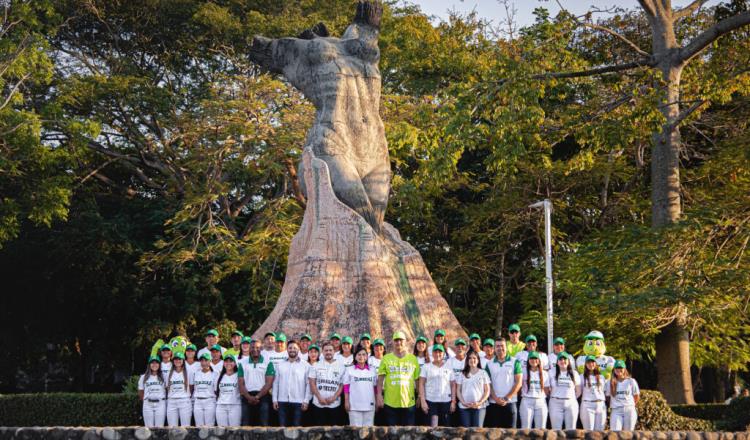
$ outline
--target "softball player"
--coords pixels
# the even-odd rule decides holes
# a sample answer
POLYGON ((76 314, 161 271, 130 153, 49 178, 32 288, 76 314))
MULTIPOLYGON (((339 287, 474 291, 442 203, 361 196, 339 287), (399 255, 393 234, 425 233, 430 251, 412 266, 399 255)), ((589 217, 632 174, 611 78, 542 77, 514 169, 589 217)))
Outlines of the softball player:
POLYGON ((197 348, 194 344, 190 344, 186 347, 185 354, 185 367, 188 372, 188 376, 190 379, 195 372, 201 370, 201 365, 196 356, 197 348))
POLYGON ((581 381, 578 372, 573 369, 571 358, 566 352, 559 352, 557 358, 557 367, 550 375, 550 390, 549 413, 552 429, 558 430, 563 428, 563 423, 566 429, 576 429, 576 424, 579 413, 579 409, 578 398, 581 394, 581 381))
POLYGON ((341 340, 341 345, 339 350, 334 354, 334 359, 340 363, 345 367, 352 366, 354 361, 352 352, 353 346, 353 339, 348 336, 344 336, 341 340))
POLYGON ((233 355, 229 354, 224 357, 223 364, 223 368, 217 379, 217 386, 216 421, 218 426, 240 426, 241 420, 241 397, 238 378, 242 372, 238 369, 236 360, 233 355))
POLYGON ((525 338, 525 342, 526 350, 520 352, 515 355, 516 359, 520 360, 523 369, 526 369, 527 360, 528 360, 529 353, 534 352, 539 356, 540 364, 541 368, 546 371, 549 371, 550 368, 549 359, 546 353, 537 351, 537 339, 535 335, 531 334, 525 338))
POLYGON ((609 392, 611 415, 610 427, 612 431, 631 431, 635 429, 637 418, 636 404, 638 403, 640 393, 638 383, 629 375, 624 360, 617 360, 614 365, 613 376, 610 380, 609 386, 607 390, 609 392))
POLYGON ((212 370, 210 361, 212 357, 207 353, 203 353, 200 358, 200 369, 194 373, 190 384, 193 388, 194 405, 193 412, 196 426, 214 426, 216 413, 216 397, 215 390, 217 385, 218 373, 212 370))
POLYGON ((605 402, 605 389, 606 381, 604 377, 600 372, 596 357, 594 356, 587 356, 585 360, 585 369, 582 381, 582 400, 580 412, 580 417, 582 425, 585 430, 605 430, 607 412, 605 402))
POLYGON ((441 345, 445 350, 445 358, 446 362, 448 358, 455 356, 455 352, 447 346, 446 334, 445 330, 441 329, 437 329, 434 333, 433 344, 427 349, 429 354, 433 353, 435 345, 441 345))
POLYGON ((190 426, 193 407, 192 409, 191 390, 189 384, 189 379, 187 370, 184 364, 184 354, 179 352, 174 355, 172 363, 173 365, 166 380, 167 394, 167 418, 168 426, 190 426))
POLYGON ((160 368, 162 376, 166 381, 166 379, 172 367, 172 352, 171 347, 167 344, 163 344, 160 349, 160 357, 161 355, 160 368))
POLYGON ((522 378, 522 398, 519 410, 522 429, 532 429, 532 423, 536 429, 545 429, 548 413, 548 409, 545 397, 549 394, 549 377, 547 372, 542 369, 538 352, 530 352, 528 355, 528 362, 522 378))
POLYGON ((372 348, 372 354, 368 360, 368 365, 376 370, 377 370, 386 352, 385 348, 385 344, 383 339, 378 338, 373 341, 372 348))
POLYGON ((139 378, 138 387, 138 394, 143 403, 142 413, 145 427, 164 427, 166 409, 166 391, 163 377, 160 370, 160 364, 161 362, 159 357, 150 357, 146 372, 139 378))

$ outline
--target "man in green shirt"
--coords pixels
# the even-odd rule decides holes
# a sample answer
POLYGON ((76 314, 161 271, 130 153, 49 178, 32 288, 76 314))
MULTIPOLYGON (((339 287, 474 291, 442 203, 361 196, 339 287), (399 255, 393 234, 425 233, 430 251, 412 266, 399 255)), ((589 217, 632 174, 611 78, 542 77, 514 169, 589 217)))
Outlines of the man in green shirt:
POLYGON ((520 326, 517 324, 511 324, 508 329, 509 335, 509 340, 507 343, 507 352, 511 357, 515 357, 519 353, 524 350, 526 344, 520 340, 520 326))
POLYGON ((384 417, 387 426, 415 426, 415 387, 421 371, 416 356, 407 352, 404 332, 397 331, 393 336, 393 352, 385 355, 382 360, 378 369, 378 379, 376 396, 378 408, 384 408, 384 417))

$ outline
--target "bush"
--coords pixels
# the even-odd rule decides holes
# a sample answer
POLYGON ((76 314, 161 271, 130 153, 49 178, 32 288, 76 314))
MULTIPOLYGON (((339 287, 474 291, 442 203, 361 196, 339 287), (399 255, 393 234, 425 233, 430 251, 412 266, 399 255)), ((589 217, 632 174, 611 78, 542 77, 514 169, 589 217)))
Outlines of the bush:
POLYGON ((729 405, 728 405, 725 417, 716 424, 720 429, 728 431, 750 431, 750 398, 748 397, 733 399, 729 405))
POLYGON ((715 421, 719 420, 725 417, 728 409, 728 405, 723 403, 710 403, 706 404, 684 405, 671 405, 671 409, 678 415, 691 418, 715 421))
POLYGON ((702 431, 710 431, 714 429, 714 423, 708 420, 703 420, 685 417, 675 414, 670 407, 662 395, 658 391, 648 390, 641 390, 640 400, 637 405, 638 417, 638 423, 636 429, 640 430, 659 431, 685 431, 689 430, 702 431))
POLYGON ((0 426, 129 426, 142 425, 142 407, 137 395, 129 394, 94 394, 72 393, 55 393, 53 394, 17 394, 0 396, 0 426))

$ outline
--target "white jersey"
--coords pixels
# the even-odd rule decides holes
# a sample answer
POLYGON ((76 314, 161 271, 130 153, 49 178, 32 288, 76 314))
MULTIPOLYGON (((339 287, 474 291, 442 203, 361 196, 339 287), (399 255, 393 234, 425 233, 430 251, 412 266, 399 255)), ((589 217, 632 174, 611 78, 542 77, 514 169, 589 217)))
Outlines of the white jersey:
POLYGON ((189 381, 189 377, 185 368, 183 371, 179 372, 175 370, 171 373, 171 377, 168 377, 167 385, 168 399, 177 399, 190 398, 189 381))
POLYGON ((239 405, 241 402, 241 396, 238 382, 239 374, 236 372, 230 375, 226 374, 225 373, 218 384, 218 395, 217 404, 226 404, 239 405))
POLYGON ((214 371, 219 373, 222 371, 224 362, 223 360, 219 360, 218 363, 213 363, 213 361, 210 362, 210 365, 213 370, 214 371))
POLYGON ((334 360, 340 363, 345 367, 347 367, 353 365, 353 354, 348 355, 350 356, 345 356, 339 352, 334 353, 334 360))
MULTIPOLYGON (((334 396, 343 383, 343 378, 346 367, 340 362, 335 360, 330 363, 324 360, 310 367, 308 377, 315 380, 315 384, 320 395, 324 398, 329 398, 334 396)), ((330 404, 326 405, 322 405, 318 399, 313 393, 313 404, 320 408, 338 408, 341 402, 340 397, 330 404)))
POLYGON ((425 364, 420 370, 420 378, 425 378, 425 399, 430 402, 451 402, 451 382, 454 377, 454 372, 444 361, 440 368, 433 363, 425 364))
MULTIPOLYGON (((550 367, 549 368, 551 371, 557 364, 557 357, 558 357, 556 353, 552 353, 548 355, 548 359, 550 367)), ((575 366, 575 360, 572 355, 568 354, 569 363, 570 363, 573 368, 577 367, 575 366)))
POLYGON ((149 374, 149 376, 141 375, 138 384, 138 390, 144 392, 144 400, 161 400, 166 398, 166 390, 164 382, 159 380, 158 376, 149 374))
MULTIPOLYGON (((484 387, 492 384, 486 371, 479 369, 476 373, 470 374, 468 378, 462 373, 456 377, 456 382, 460 387, 460 391, 463 401, 470 403, 475 403, 480 401, 484 394, 484 387)), ((459 402, 459 407, 466 410, 466 406, 459 402)), ((488 403, 485 401, 484 406, 488 403)))
MULTIPOLYGON (((487 362, 485 369, 489 374, 492 384, 495 396, 502 398, 509 394, 515 385, 516 375, 522 375, 521 362, 508 354, 505 359, 501 360, 495 358, 487 362)), ((508 400, 511 402, 517 402, 517 392, 508 400)))
POLYGON ((368 359, 368 365, 376 370, 378 369, 382 360, 375 357, 371 355, 368 359))
POLYGON ((419 364, 419 365, 421 369, 424 365, 429 364, 430 360, 429 359, 425 359, 425 357, 421 356, 417 356, 417 360, 419 364))
POLYGON ((557 376, 554 372, 549 373, 550 379, 549 383, 550 391, 550 396, 559 399, 577 399, 576 391, 576 387, 580 387, 581 381, 579 374, 574 370, 570 376, 567 371, 561 372, 557 376))
POLYGON ((607 385, 606 380, 602 374, 597 377, 593 376, 589 377, 590 384, 588 384, 583 376, 581 376, 582 394, 582 402, 603 402, 605 399, 605 388, 607 385))
POLYGON ((274 376, 275 372, 273 364, 261 355, 256 363, 254 362, 250 356, 240 359, 241 371, 241 376, 244 380, 246 388, 248 392, 257 392, 261 390, 265 384, 266 376, 274 376))
POLYGON ((611 396, 610 390, 611 389, 609 381, 606 386, 606 393, 611 397, 610 406, 612 408, 632 407, 635 406, 634 396, 640 394, 639 386, 633 377, 617 382, 616 387, 615 396, 611 396))
POLYGON ((170 371, 172 367, 172 363, 170 362, 161 362, 160 365, 160 369, 162 376, 164 379, 166 381, 170 371))
POLYGON ((191 378, 195 373, 196 372, 201 370, 200 362, 195 360, 192 364, 188 364, 186 361, 184 364, 185 368, 188 372, 188 377, 191 378))
MULTIPOLYGON (((447 359, 448 358, 455 357, 455 352, 450 348, 444 345, 444 349, 446 350, 445 355, 446 361, 447 359)), ((433 349, 434 345, 430 345, 427 349, 428 354, 432 357, 433 349)))
MULTIPOLYGON (((267 358, 271 363, 273 363, 275 368, 278 367, 279 363, 288 360, 288 352, 285 350, 281 352, 275 352, 277 351, 270 352, 270 353, 267 358)), ((266 356, 263 357, 266 358, 266 356)))
MULTIPOLYGON (((200 358, 202 354, 206 353, 210 355, 211 355, 211 351, 209 347, 204 347, 199 350, 196 355, 196 359, 200 358)), ((222 358, 225 353, 227 348, 221 347, 221 352, 222 358)))
MULTIPOLYGON (((525 398, 531 398, 538 399, 545 398, 546 395, 541 385, 539 370, 530 372, 529 380, 527 385, 527 371, 523 370, 521 397, 525 398)), ((545 388, 549 386, 549 376, 547 372, 542 370, 544 383, 545 388)))
MULTIPOLYGON (((525 371, 527 368, 528 360, 528 356, 529 352, 524 350, 516 354, 516 358, 521 362, 522 369, 525 371)), ((548 371, 550 367, 549 359, 545 352, 538 352, 541 368, 548 371)))
MULTIPOLYGON (((600 371, 605 377, 605 378, 609 378, 614 367, 615 359, 610 356, 603 355, 596 358, 596 363, 599 367, 600 371)), ((587 356, 581 355, 576 359, 576 363, 575 367, 579 373, 583 373, 585 368, 585 360, 587 356)))
POLYGON ((361 369, 354 366, 346 367, 343 380, 343 384, 348 386, 350 407, 350 411, 375 411, 375 389, 377 382, 378 375, 376 369, 370 366, 365 369, 361 369))
POLYGON ((197 399, 215 399, 215 392, 219 373, 210 370, 206 372, 204 372, 200 369, 193 374, 190 384, 194 387, 193 397, 197 399))
POLYGON ((453 374, 453 378, 452 380, 456 381, 456 377, 462 374, 465 366, 465 362, 466 358, 460 360, 455 357, 451 357, 446 361, 446 365, 452 370, 453 374))
POLYGON ((307 362, 309 361, 309 355, 308 353, 304 353, 300 352, 299 351, 298 356, 302 361, 307 362))

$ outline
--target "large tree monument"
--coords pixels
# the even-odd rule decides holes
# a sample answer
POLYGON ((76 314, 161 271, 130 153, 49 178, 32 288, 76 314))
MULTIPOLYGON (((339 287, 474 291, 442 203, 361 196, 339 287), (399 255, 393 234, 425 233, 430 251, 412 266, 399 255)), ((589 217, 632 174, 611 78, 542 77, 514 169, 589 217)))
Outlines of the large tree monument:
POLYGON ((354 336, 367 332, 388 338, 395 330, 403 330, 413 338, 421 333, 429 337, 435 329, 444 327, 452 338, 465 333, 437 289, 419 253, 401 238, 397 230, 383 220, 389 196, 391 173, 384 127, 379 111, 381 80, 378 64, 380 55, 378 43, 382 4, 375 0, 359 0, 354 21, 346 30, 341 39, 330 37, 324 25, 320 24, 302 33, 299 38, 270 39, 256 35, 250 57, 263 68, 271 72, 282 74, 312 102, 316 109, 315 121, 308 134, 299 173, 307 202, 303 222, 291 245, 285 282, 279 299, 273 311, 254 336, 260 336, 269 331, 282 331, 294 337, 309 332, 315 337, 326 337, 334 331, 354 336))

